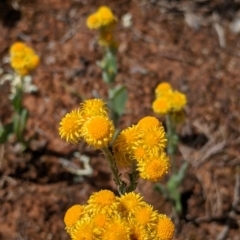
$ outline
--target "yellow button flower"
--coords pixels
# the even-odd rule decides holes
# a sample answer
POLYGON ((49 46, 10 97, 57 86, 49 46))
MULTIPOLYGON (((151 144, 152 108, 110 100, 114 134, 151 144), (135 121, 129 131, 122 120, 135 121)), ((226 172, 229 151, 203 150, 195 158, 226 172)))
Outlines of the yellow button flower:
POLYGON ((67 211, 64 218, 64 222, 66 226, 66 227, 70 227, 76 223, 80 216, 83 211, 84 207, 85 206, 79 205, 75 205, 71 207, 67 210, 67 211))
POLYGON ((154 112, 160 114, 164 115, 171 111, 171 108, 172 106, 170 98, 167 96, 163 96, 156 98, 153 103, 152 106, 154 112))
POLYGON ((170 162, 169 157, 167 157, 165 153, 162 153, 158 156, 160 157, 154 157, 150 158, 146 161, 142 162, 138 162, 138 168, 140 175, 141 178, 144 179, 154 182, 158 181, 159 180, 167 173, 170 167, 170 162))
POLYGON ((172 110, 175 111, 179 111, 183 109, 187 102, 186 96, 182 93, 178 91, 174 91, 172 95, 171 100, 172 110))
POLYGON ((101 99, 89 99, 80 104, 81 114, 85 119, 86 119, 93 116, 100 116, 98 115, 104 116, 108 116, 108 109, 105 102, 101 99))
POLYGON ((116 197, 113 192, 112 192, 108 190, 102 190, 98 192, 92 194, 88 201, 88 204, 86 208, 89 212, 96 213, 101 213, 109 215, 116 213, 117 209, 117 204, 116 197))
POLYGON ((106 27, 110 27, 110 26, 115 24, 117 20, 117 19, 112 12, 111 9, 106 6, 102 6, 94 13, 90 15, 87 19, 87 25, 89 29, 98 29, 106 27))
POLYGON ((152 106, 154 112, 159 114, 164 115, 171 113, 182 111, 187 103, 186 95, 178 91, 173 90, 170 84, 165 82, 159 84, 155 90, 156 95, 156 99, 153 101, 152 106))
POLYGON ((119 218, 115 218, 108 224, 107 224, 103 233, 102 240, 130 240, 129 230, 128 225, 125 221, 119 218))
POLYGON ((174 232, 174 225, 170 218, 163 214, 159 214, 159 217, 158 222, 156 227, 157 233, 154 239, 159 240, 171 240, 173 238, 174 232))
POLYGON ((92 240, 96 239, 96 235, 94 231, 94 226, 92 220, 93 219, 88 218, 87 220, 83 221, 78 221, 77 224, 76 228, 72 234, 70 234, 73 240, 81 240, 79 239, 86 240, 92 240))
POLYGON ((60 123, 59 132, 61 138, 66 140, 68 142, 73 143, 77 143, 80 141, 81 137, 81 129, 83 121, 82 117, 80 113, 79 109, 76 109, 71 112, 66 114, 60 123))
POLYGON ((131 192, 123 195, 119 198, 118 198, 120 203, 120 207, 121 207, 126 210, 124 211, 131 212, 135 212, 138 207, 144 206, 144 204, 145 204, 140 195, 141 194, 133 193, 135 192, 131 192))
POLYGON ((145 131, 143 129, 142 133, 141 138, 138 143, 137 146, 140 146, 145 149, 146 153, 149 155, 155 155, 162 151, 166 146, 167 140, 164 128, 163 129, 163 126, 159 127, 154 127, 150 128, 145 131))
POLYGON ((162 126, 162 125, 156 117, 151 116, 147 116, 143 118, 138 122, 137 126, 141 129, 146 130, 153 127, 158 127, 162 126))
POLYGON ((36 68, 39 64, 40 60, 38 56, 34 51, 34 50, 29 47, 23 43, 21 42, 17 42, 13 44, 10 49, 10 62, 12 67, 15 71, 15 72, 21 76, 25 76, 25 75, 29 74, 29 72, 36 68))
POLYGON ((162 95, 166 95, 172 92, 172 88, 170 84, 166 82, 163 82, 161 83, 156 87, 155 92, 157 97, 158 97, 162 95))
POLYGON ((153 210, 152 206, 146 205, 146 206, 136 209, 136 211, 134 213, 134 218, 136 222, 137 223, 146 227, 150 229, 150 227, 154 225, 158 214, 153 210))
POLYGON ((80 218, 80 217, 84 212, 84 206, 82 205, 75 205, 71 207, 70 207, 65 214, 64 218, 64 222, 66 226, 66 230, 70 235, 75 230, 77 222, 80 218))
POLYGON ((113 122, 108 117, 102 116, 94 116, 90 118, 83 124, 82 131, 82 135, 85 141, 90 145, 98 149, 105 147, 107 147, 111 141, 113 137, 115 129, 114 126, 113 122))

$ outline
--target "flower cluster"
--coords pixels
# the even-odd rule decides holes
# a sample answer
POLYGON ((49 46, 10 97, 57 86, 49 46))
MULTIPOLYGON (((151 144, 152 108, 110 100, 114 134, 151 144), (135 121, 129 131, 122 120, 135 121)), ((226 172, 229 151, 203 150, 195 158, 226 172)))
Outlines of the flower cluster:
POLYGON ((164 175, 168 172, 170 165, 169 157, 166 155, 165 150, 167 140, 165 134, 164 128, 157 118, 150 116, 148 116, 141 119, 137 124, 127 128, 120 133, 117 137, 113 144, 113 150, 116 161, 118 166, 122 167, 126 167, 130 166, 135 163, 139 172, 141 178, 154 182, 157 181, 164 175))
POLYGON ((28 75, 30 71, 34 70, 39 64, 40 61, 38 56, 33 49, 29 47, 25 44, 21 42, 17 42, 13 44, 10 49, 10 62, 12 67, 18 75, 23 76, 28 75))
POLYGON ((90 29, 99 30, 99 37, 98 44, 104 47, 109 47, 116 48, 117 44, 114 38, 114 30, 116 25, 117 19, 112 12, 107 6, 101 6, 97 11, 89 16, 86 23, 88 28, 90 29))
MULTIPOLYGON (((154 182, 159 180, 161 178, 168 172, 170 165, 169 157, 166 155, 165 150, 167 140, 164 128, 157 118, 150 116, 142 118, 137 124, 122 130, 112 144, 114 162, 115 161, 118 167, 130 167, 136 164, 137 169, 141 178, 154 182)), ((115 129, 112 120, 109 119, 106 105, 102 99, 89 99, 82 103, 78 109, 66 114, 60 123, 59 132, 60 136, 67 141, 73 143, 77 143, 83 140, 93 147, 101 149, 109 147, 113 138, 115 129)))
POLYGON ((78 143, 82 140, 86 141, 89 145, 98 148, 103 148, 108 146, 112 140, 115 129, 112 120, 109 119, 108 114, 108 110, 104 101, 100 99, 90 99, 81 104, 79 108, 74 110, 69 113, 67 113, 60 123, 59 132, 60 136, 68 142, 74 143, 78 143))
POLYGON ((101 190, 101 191, 93 193, 90 197, 86 205, 75 205, 68 209, 65 215, 64 220, 66 226, 66 230, 70 235, 73 240, 95 240, 99 239, 106 240, 134 240, 138 239, 145 240, 170 240, 173 238, 174 230, 174 225, 170 218, 163 214, 158 214, 150 205, 143 201, 142 197, 138 194, 132 192, 125 194, 120 197, 115 196, 114 193, 108 190, 101 190))
POLYGON ((90 15, 87 19, 87 25, 89 29, 96 29, 98 30, 102 28, 107 28, 113 25, 117 22, 117 19, 112 12, 107 6, 102 6, 94 13, 90 15))
POLYGON ((166 82, 164 82, 159 84, 155 90, 156 98, 152 105, 153 110, 154 112, 163 115, 167 115, 165 114, 172 113, 181 112, 187 102, 186 97, 183 93, 179 92, 180 91, 173 90, 170 84, 166 82))

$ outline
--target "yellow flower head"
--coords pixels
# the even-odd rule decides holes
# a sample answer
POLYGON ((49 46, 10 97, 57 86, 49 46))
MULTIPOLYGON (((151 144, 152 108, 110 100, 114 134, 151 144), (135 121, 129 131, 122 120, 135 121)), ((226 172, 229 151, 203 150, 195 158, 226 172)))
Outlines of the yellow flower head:
POLYGON ((141 195, 133 192, 131 192, 123 195, 119 198, 120 206, 128 212, 133 212, 139 207, 144 206, 145 202, 143 201, 141 195))
POLYGON ((160 214, 159 217, 156 227, 156 231, 157 233, 154 239, 165 240, 171 240, 173 238, 174 232, 174 225, 170 218, 169 218, 165 215, 164 214, 160 214))
POLYGON ((82 131, 82 135, 85 141, 90 145, 96 148, 100 148, 107 147, 111 141, 112 140, 115 129, 113 123, 108 117, 102 116, 94 116, 90 118, 83 124, 82 131))
POLYGON ((146 227, 149 228, 154 225, 157 218, 157 213, 153 210, 152 206, 148 205, 145 206, 137 209, 136 210, 134 213, 134 216, 135 220, 137 223, 146 227))
POLYGON ((165 131, 162 125, 161 127, 156 127, 150 128, 146 131, 142 131, 142 134, 141 139, 138 144, 138 146, 140 146, 146 150, 147 152, 147 153, 155 155, 159 153, 159 151, 161 151, 166 147, 166 143, 167 141, 165 131))
POLYGON ((12 67, 18 75, 24 76, 34 69, 39 65, 40 60, 38 56, 34 51, 34 50, 29 47, 23 43, 21 42, 15 42, 10 48, 10 62, 12 67))
POLYGON ((182 93, 177 91, 174 91, 171 98, 172 110, 175 111, 179 111, 183 109, 187 102, 186 96, 182 93))
POLYGON ((94 13, 90 15, 87 19, 87 25, 89 29, 98 29, 112 26, 113 24, 114 26, 117 20, 117 19, 109 8, 105 6, 102 6, 94 13))
POLYGON ((93 222, 95 226, 101 229, 104 228, 104 227, 108 221, 108 217, 107 215, 100 212, 101 213, 96 213, 93 217, 93 222))
POLYGON ((129 229, 127 224, 123 219, 117 218, 115 219, 113 219, 113 221, 106 225, 105 230, 101 239, 104 240, 130 240, 129 235, 129 229))
POLYGON ((138 165, 139 174, 142 179, 145 179, 150 181, 155 182, 161 179, 168 171, 170 167, 170 163, 169 159, 164 152, 158 157, 153 157, 144 162, 139 162, 138 165))
POLYGON ((70 227, 74 225, 77 221, 83 212, 84 208, 84 206, 80 205, 75 205, 71 207, 70 207, 65 214, 64 221, 64 222, 66 226, 66 227, 70 227))
POLYGON ((133 157, 135 160, 141 162, 139 161, 143 161, 147 159, 148 157, 148 151, 140 145, 135 147, 134 148, 133 153, 133 157))
POLYGON ((156 87, 155 92, 157 97, 162 96, 160 95, 165 95, 171 92, 172 90, 172 88, 170 84, 166 82, 163 82, 161 83, 156 87))
POLYGON ((94 116, 108 116, 108 110, 105 102, 101 99, 89 99, 80 104, 81 113, 83 117, 87 119, 88 118, 94 116))
POLYGON ((129 127, 125 129, 119 134, 114 142, 113 147, 114 148, 116 147, 120 150, 118 151, 127 152, 131 151, 133 145, 137 142, 139 138, 140 132, 136 125, 131 126, 133 127, 129 127))
POLYGON ((88 206, 87 204, 86 208, 89 212, 98 213, 109 214, 109 215, 116 212, 117 206, 116 195, 115 197, 114 193, 108 190, 101 190, 101 191, 93 193, 89 199, 88 202, 88 206))
POLYGON ((87 240, 92 240, 96 239, 96 236, 94 232, 94 226, 92 220, 93 219, 88 218, 87 220, 83 221, 78 221, 76 227, 76 229, 70 234, 73 240, 78 240, 82 239, 87 240))
POLYGON ((68 142, 74 143, 78 143, 80 141, 81 137, 81 129, 83 121, 82 117, 80 113, 79 109, 76 109, 71 112, 66 114, 62 120, 61 120, 59 129, 59 133, 62 139, 64 139, 68 142))
POLYGON ((164 82, 164 83, 159 84, 155 90, 156 96, 156 98, 152 104, 153 111, 158 114, 165 115, 169 113, 179 112, 183 109, 187 102, 186 96, 182 93, 178 91, 174 91, 169 83, 164 82))
POLYGON ((101 27, 101 23, 97 14, 95 13, 93 14, 92 14, 87 18, 87 22, 86 23, 88 28, 91 29, 99 29, 101 27))
POLYGON ((136 145, 140 136, 140 132, 136 125, 131 126, 133 127, 129 127, 124 130, 118 135, 113 144, 113 150, 114 156, 116 160, 117 165, 121 167, 127 167, 131 165, 133 159, 132 158, 133 147, 136 145))
POLYGON ((157 98, 156 98, 152 104, 153 111, 156 113, 164 115, 168 113, 169 111, 170 113, 171 108, 172 104, 171 106, 171 100, 170 102, 169 96, 162 96, 157 98))
POLYGON ((9 51, 11 55, 13 55, 20 54, 24 52, 27 46, 22 42, 14 42, 16 43, 12 44, 9 51))
POLYGON ((147 129, 154 127, 158 127, 162 126, 162 125, 156 117, 150 116, 149 116, 142 118, 138 123, 137 125, 139 128, 144 130, 147 131, 147 129))

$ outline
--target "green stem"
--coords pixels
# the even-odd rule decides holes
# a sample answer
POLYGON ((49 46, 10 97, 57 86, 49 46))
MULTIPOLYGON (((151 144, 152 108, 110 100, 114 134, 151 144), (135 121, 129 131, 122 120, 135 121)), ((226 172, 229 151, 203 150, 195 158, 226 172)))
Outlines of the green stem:
POLYGON ((177 138, 175 124, 173 123, 171 113, 169 114, 167 114, 166 117, 167 135, 167 140, 168 138, 167 147, 167 152, 171 159, 171 161, 173 173, 176 173, 176 165, 174 159, 175 152, 177 144, 177 138))
POLYGON ((136 162, 133 162, 132 167, 132 172, 130 173, 129 174, 130 185, 127 188, 127 192, 131 192, 135 190, 137 186, 138 183, 139 173, 137 169, 137 167, 136 162))
POLYGON ((23 109, 22 103, 23 95, 23 83, 24 79, 23 76, 18 76, 20 79, 19 85, 16 86, 16 94, 13 100, 13 104, 15 111, 14 121, 15 123, 15 132, 17 139, 19 142, 23 142, 23 129, 24 131, 23 123, 20 121, 22 120, 21 117, 23 109))
POLYGON ((114 180, 117 186, 117 189, 120 195, 122 195, 126 193, 126 184, 125 182, 121 180, 117 166, 114 158, 112 154, 108 148, 103 148, 101 149, 104 154, 104 155, 108 162, 110 167, 113 174, 114 180))

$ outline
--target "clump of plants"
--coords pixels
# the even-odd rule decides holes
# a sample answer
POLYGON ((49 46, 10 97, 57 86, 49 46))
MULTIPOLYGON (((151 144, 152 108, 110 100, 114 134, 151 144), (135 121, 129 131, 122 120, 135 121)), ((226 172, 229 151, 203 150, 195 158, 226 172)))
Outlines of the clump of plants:
POLYGON ((77 144, 83 141, 95 149, 99 149, 103 154, 111 170, 113 178, 115 182, 118 194, 116 196, 111 190, 101 190, 92 194, 85 205, 75 205, 69 208, 66 213, 64 219, 66 230, 74 240, 92 240, 96 239, 111 240, 134 240, 138 239, 171 240, 174 234, 174 225, 170 218, 164 214, 160 214, 144 201, 141 195, 134 192, 137 186, 139 178, 154 182, 158 181, 170 170, 170 160, 165 150, 167 142, 166 134, 161 122, 155 117, 148 116, 143 118, 137 123, 121 131, 118 130, 118 120, 124 112, 125 105, 127 98, 126 86, 115 86, 115 81, 117 73, 117 63, 116 56, 118 45, 114 37, 114 32, 117 21, 117 19, 108 7, 102 6, 94 13, 87 18, 87 23, 88 29, 98 30, 98 43, 103 50, 103 59, 97 63, 102 68, 102 77, 108 88, 108 98, 106 102, 101 98, 88 99, 81 103, 79 107, 66 114, 60 122, 59 133, 61 138, 70 143, 77 144))
POLYGON ((114 34, 117 22, 117 18, 110 9, 106 6, 101 6, 99 9, 88 17, 86 23, 89 29, 97 31, 98 35, 98 44, 101 48, 103 52, 103 59, 97 62, 102 71, 102 77, 103 81, 107 84, 108 92, 108 98, 107 100, 109 109, 111 109, 111 113, 113 121, 117 125, 120 118, 124 112, 127 99, 127 93, 126 86, 122 85, 116 85, 116 77, 118 72, 117 59, 118 42, 115 39, 114 34))
POLYGON ((14 72, 11 74, 6 74, 2 80, 9 80, 10 84, 10 91, 9 98, 14 111, 11 122, 3 126, 0 122, 0 143, 6 142, 10 135, 15 134, 17 141, 20 142, 25 148, 24 132, 27 120, 28 114, 27 109, 23 105, 23 96, 25 92, 32 92, 37 90, 37 87, 31 83, 31 78, 29 75, 39 64, 40 60, 39 57, 32 48, 28 47, 25 43, 21 42, 15 42, 10 48, 10 64, 14 72))
POLYGON ((176 164, 175 155, 179 139, 176 129, 178 125, 184 121, 185 117, 184 107, 187 103, 186 95, 181 92, 173 89, 171 85, 166 82, 162 82, 156 87, 155 92, 156 97, 152 104, 153 111, 158 114, 165 117, 167 136, 167 152, 170 157, 172 167, 171 171, 171 175, 167 182, 166 187, 160 184, 156 185, 156 189, 163 193, 165 197, 173 201, 174 203, 174 209, 177 214, 182 214, 181 195, 179 189, 185 176, 186 171, 188 166, 188 162, 184 162, 179 168, 176 164))
POLYGON ((60 122, 59 133, 61 137, 68 142, 76 144, 83 140, 89 145, 102 151, 110 168, 120 197, 114 195, 111 191, 103 190, 92 195, 89 199, 87 205, 78 205, 69 209, 65 216, 66 229, 72 238, 77 240, 84 239, 150 239, 169 240, 173 238, 174 230, 174 226, 171 220, 166 215, 160 214, 153 210, 152 207, 142 200, 141 196, 133 192, 136 188, 139 178, 155 182, 160 180, 168 171, 170 167, 169 159, 165 151, 166 143, 166 135, 162 125, 157 118, 148 116, 140 120, 137 124, 127 128, 120 132, 115 139, 113 137, 116 129, 113 122, 108 115, 109 112, 106 103, 100 99, 89 99, 80 104, 80 107, 66 114, 60 122), (119 171, 120 168, 124 168, 128 177, 127 181, 123 179, 119 171))

